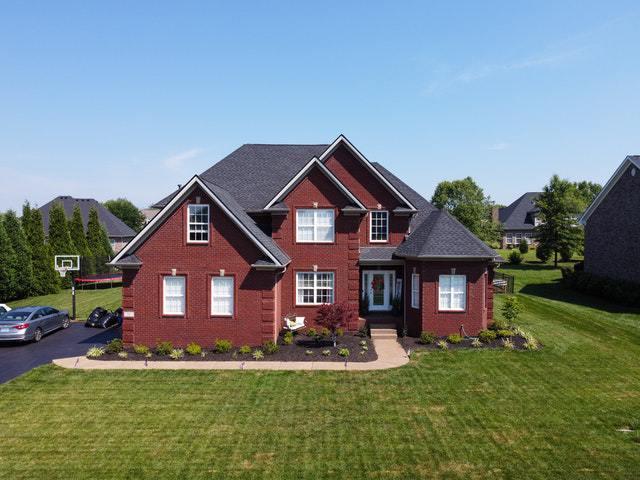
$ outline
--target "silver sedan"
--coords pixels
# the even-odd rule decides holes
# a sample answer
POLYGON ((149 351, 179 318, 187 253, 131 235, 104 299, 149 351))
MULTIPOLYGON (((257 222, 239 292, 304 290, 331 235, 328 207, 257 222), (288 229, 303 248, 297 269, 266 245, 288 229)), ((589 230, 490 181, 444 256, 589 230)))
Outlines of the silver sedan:
POLYGON ((1 315, 0 316, 0 341, 33 341, 38 342, 45 334, 61 328, 65 329, 69 327, 70 323, 69 315, 67 310, 58 310, 51 307, 43 306, 17 308, 1 315))

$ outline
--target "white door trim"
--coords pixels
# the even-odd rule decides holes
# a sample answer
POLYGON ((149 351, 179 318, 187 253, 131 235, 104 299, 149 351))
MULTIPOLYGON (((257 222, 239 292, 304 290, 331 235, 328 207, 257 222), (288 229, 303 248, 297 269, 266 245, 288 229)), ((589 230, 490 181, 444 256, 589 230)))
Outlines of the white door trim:
POLYGON ((392 296, 394 291, 396 272, 395 270, 362 270, 362 283, 361 294, 363 299, 366 291, 369 303, 368 308, 369 311, 391 311, 393 307, 392 304, 392 296), (384 291, 385 303, 381 306, 373 306, 373 292, 371 286, 371 276, 375 274, 384 274, 384 291))

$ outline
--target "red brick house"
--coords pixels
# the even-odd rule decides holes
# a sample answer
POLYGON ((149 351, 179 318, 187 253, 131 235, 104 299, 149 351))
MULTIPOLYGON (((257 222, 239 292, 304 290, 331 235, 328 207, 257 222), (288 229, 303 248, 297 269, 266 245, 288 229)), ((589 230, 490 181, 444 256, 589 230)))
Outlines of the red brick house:
MULTIPOLYGON (((361 303, 364 319, 373 322, 381 318, 414 336, 425 330, 443 334, 459 332, 461 325, 469 335, 487 327, 492 318, 492 271, 499 256, 447 213, 440 211, 379 164, 369 162, 343 135, 329 145, 244 145, 155 205, 160 211, 111 263, 123 271, 124 340, 129 343, 153 344, 162 339, 181 346, 193 340, 207 346, 219 338, 255 345, 276 337, 288 312, 305 318, 305 325, 313 325, 319 304, 347 301, 356 309, 361 303)), ((360 322, 354 319, 348 329, 355 330, 360 322)))

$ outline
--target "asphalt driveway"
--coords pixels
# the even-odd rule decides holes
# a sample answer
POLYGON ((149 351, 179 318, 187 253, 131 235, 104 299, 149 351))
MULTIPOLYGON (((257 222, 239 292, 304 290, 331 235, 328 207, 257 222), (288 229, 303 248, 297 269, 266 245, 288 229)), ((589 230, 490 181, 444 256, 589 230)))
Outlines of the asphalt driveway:
POLYGON ((55 358, 83 355, 90 346, 105 344, 112 339, 120 336, 120 328, 114 328, 104 330, 84 327, 84 323, 73 323, 67 330, 59 330, 47 335, 38 343, 17 344, 0 342, 0 383, 6 382, 38 366, 49 363, 55 358))

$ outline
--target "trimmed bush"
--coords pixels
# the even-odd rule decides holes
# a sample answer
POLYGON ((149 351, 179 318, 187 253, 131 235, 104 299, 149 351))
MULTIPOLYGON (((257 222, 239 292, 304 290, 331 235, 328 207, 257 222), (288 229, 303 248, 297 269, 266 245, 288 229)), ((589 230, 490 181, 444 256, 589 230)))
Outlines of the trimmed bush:
POLYGON ((347 357, 351 354, 350 353, 349 349, 345 348, 340 348, 338 352, 338 355, 342 357, 347 357))
POLYGON ((314 328, 309 328, 306 332, 306 334, 308 337, 315 338, 318 334, 316 329, 314 328))
POLYGON ((458 344, 462 342, 463 338, 461 335, 457 334, 451 334, 447 336, 447 341, 452 344, 458 344))
POLYGON ((519 244, 518 247, 520 253, 524 255, 524 254, 528 253, 529 249, 529 245, 526 239, 522 239, 519 244))
POLYGON ((512 250, 508 256, 509 263, 513 265, 519 265, 521 264, 523 259, 522 255, 519 250, 512 250))
POLYGON ((340 337, 343 336, 344 336, 344 329, 342 328, 337 328, 336 331, 336 336, 340 337))
POLYGON ((279 347, 275 342, 271 341, 267 341, 263 343, 263 350, 265 354, 270 355, 277 353, 279 349, 279 347))
POLYGON ((189 355, 194 356, 198 356, 202 354, 202 349, 200 345, 194 342, 190 342, 185 349, 185 352, 189 355))
POLYGON ((233 346, 231 341, 230 340, 222 339, 217 339, 214 344, 214 351, 217 353, 227 353, 231 350, 233 346))
POLYGON ((514 332, 510 330, 505 329, 503 330, 498 330, 496 333, 497 337, 500 338, 508 338, 513 336, 514 334, 514 332))
POLYGON ((292 332, 290 330, 283 335, 283 342, 285 345, 289 345, 293 344, 294 338, 294 336, 292 332))
POLYGON ((479 332, 478 337, 481 342, 485 343, 489 343, 497 338, 497 333, 493 330, 484 330, 479 332))
POLYGON ((420 343, 425 345, 434 343, 437 337, 434 333, 426 331, 423 331, 420 336, 420 340, 419 341, 420 343))
POLYGON ((248 345, 243 345, 238 349, 238 353, 244 355, 251 353, 252 350, 250 346, 248 345))
POLYGON ((632 306, 640 306, 640 284, 633 282, 622 280, 617 280, 599 276, 574 268, 563 267, 561 270, 563 279, 562 282, 564 286, 571 288, 586 294, 606 299, 616 303, 632 306))
POLYGON ((549 249, 541 245, 539 245, 536 250, 536 258, 540 260, 542 263, 546 263, 549 259, 551 257, 551 253, 552 253, 549 249))
POLYGON ((141 344, 133 344, 133 352, 139 355, 146 355, 150 353, 150 349, 148 346, 141 344))
POLYGON ((567 262, 571 261, 573 255, 573 251, 568 248, 564 248, 560 250, 559 249, 560 259, 563 262, 567 262))
POLYGON ((116 338, 107 343, 105 347, 105 352, 108 353, 118 353, 123 351, 124 349, 124 345, 122 340, 116 338))
POLYGON ((326 328, 322 328, 320 332, 320 336, 324 337, 328 337, 332 334, 331 333, 329 329, 325 327, 326 328))
POLYGON ((172 342, 168 341, 158 342, 155 348, 155 353, 158 355, 162 356, 166 356, 170 355, 174 348, 172 342))

